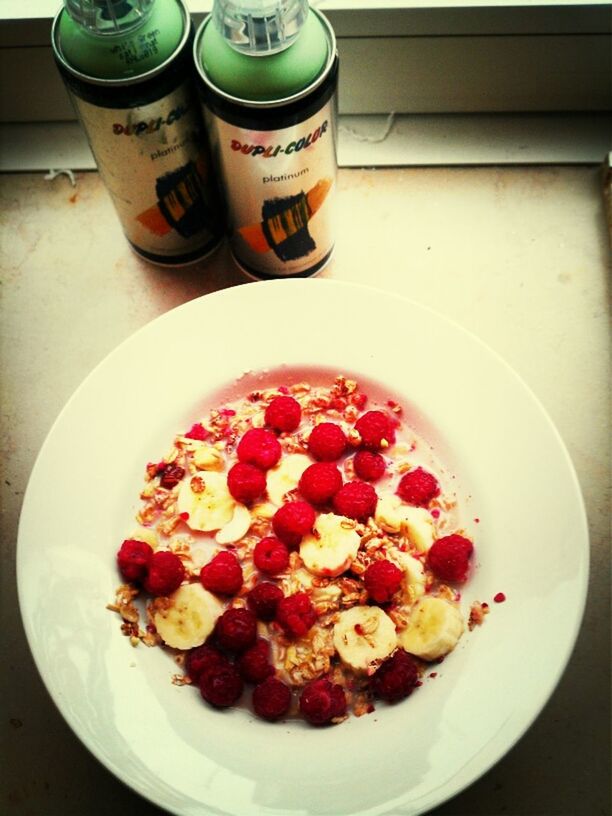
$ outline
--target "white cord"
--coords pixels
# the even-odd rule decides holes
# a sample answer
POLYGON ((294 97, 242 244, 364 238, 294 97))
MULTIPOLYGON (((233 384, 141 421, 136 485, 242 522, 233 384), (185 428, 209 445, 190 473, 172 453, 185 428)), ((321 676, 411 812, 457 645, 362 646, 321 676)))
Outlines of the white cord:
POLYGON ((60 175, 64 175, 68 176, 72 187, 76 187, 76 181, 73 170, 67 169, 50 169, 48 173, 44 177, 45 180, 52 181, 60 175))

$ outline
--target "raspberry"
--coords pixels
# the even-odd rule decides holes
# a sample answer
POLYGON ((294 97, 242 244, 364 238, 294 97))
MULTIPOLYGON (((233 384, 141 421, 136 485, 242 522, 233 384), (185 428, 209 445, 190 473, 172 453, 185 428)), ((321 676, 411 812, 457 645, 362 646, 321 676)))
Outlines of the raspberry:
POLYGON ((249 607, 259 620, 266 621, 270 621, 275 618, 278 604, 280 600, 284 597, 281 588, 274 584, 269 582, 263 582, 258 584, 248 593, 247 602, 249 607))
POLYGON ((203 673, 219 665, 226 665, 230 662, 223 654, 212 645, 206 643, 192 649, 187 653, 186 662, 186 673, 194 683, 199 683, 203 673))
POLYGON ((334 423, 328 422, 324 422, 315 426, 311 432, 307 443, 309 451, 314 458, 320 461, 334 461, 340 458, 345 451, 347 446, 347 439, 341 427, 334 423))
POLYGON ((243 582, 243 573, 239 561, 233 553, 223 550, 213 557, 200 571, 200 581, 205 589, 216 594, 233 595, 239 591, 243 582))
POLYGON ((144 581, 144 587, 146 591, 153 595, 160 596, 168 595, 175 591, 181 584, 185 576, 185 569, 183 563, 177 555, 168 551, 157 551, 152 554, 147 575, 144 581))
POLYGON ((452 534, 436 540, 429 550, 427 556, 427 563, 438 579, 452 583, 464 583, 467 579, 470 557, 473 551, 473 545, 470 540, 458 534, 452 534))
POLYGON ((224 649, 235 652, 243 651, 255 642, 257 631, 257 621, 254 614, 250 610, 243 608, 230 608, 218 619, 215 629, 215 633, 218 644, 224 649))
POLYGON ((253 552, 253 558, 255 566, 261 571, 270 575, 275 575, 284 571, 287 567, 289 563, 289 552, 284 543, 274 536, 267 536, 259 541, 256 545, 253 552))
POLYGON ((280 540, 290 547, 294 547, 299 544, 303 536, 311 532, 315 519, 315 510, 305 501, 293 501, 285 504, 277 510, 272 520, 273 530, 280 540))
POLYGON ((375 695, 389 703, 395 703, 409 696, 417 686, 419 679, 418 668, 414 658, 402 649, 398 649, 394 654, 382 663, 371 678, 371 686, 375 695))
POLYGON ((243 653, 238 659, 236 664, 244 680, 253 684, 260 683, 276 671, 270 662, 270 645, 268 641, 260 637, 256 642, 243 653))
POLYGON ((255 687, 252 698, 254 711, 257 715, 267 720, 276 720, 282 717, 288 712, 291 702, 291 692, 287 685, 275 677, 270 677, 255 687))
POLYGON ((309 502, 316 505, 321 505, 329 502, 342 486, 342 476, 336 465, 331 462, 318 462, 306 468, 301 477, 299 483, 299 488, 304 498, 309 502))
POLYGON ((419 506, 426 506, 434 498, 440 494, 440 488, 437 479, 430 473, 421 467, 418 467, 406 473, 401 479, 398 485, 397 492, 401 499, 409 504, 419 506))
POLYGON ((277 605, 276 614, 276 619, 288 636, 299 637, 304 636, 316 621, 317 615, 308 595, 304 592, 299 592, 292 595, 282 598, 277 605))
POLYGON ((188 432, 183 435, 187 438, 202 441, 206 439, 210 436, 210 432, 204 428, 204 426, 200 423, 195 423, 188 432))
POLYGON ((360 521, 365 521, 374 514, 377 505, 378 497, 374 488, 368 483, 358 480, 345 483, 333 498, 333 506, 336 513, 360 521))
POLYGON ((117 564, 123 578, 127 581, 134 582, 138 582, 144 579, 147 573, 153 552, 152 548, 147 543, 134 539, 128 539, 123 541, 122 545, 117 553, 117 564))
POLYGON ((300 712, 309 723, 316 725, 328 724, 333 719, 343 717, 346 713, 346 698, 343 688, 338 684, 333 684, 326 678, 319 678, 308 683, 304 688, 300 698, 299 705, 300 712))
POLYGON ((240 462, 254 465, 263 470, 267 470, 271 468, 279 461, 282 451, 279 441, 271 431, 257 428, 249 430, 242 436, 237 448, 237 455, 240 462))
POLYGON ((161 473, 160 484, 162 488, 171 489, 181 481, 185 474, 185 470, 183 467, 167 463, 160 472, 161 473))
POLYGON ((300 423, 301 419, 301 408, 299 403, 293 397, 287 396, 278 396, 273 399, 267 407, 265 413, 265 423, 275 430, 281 432, 290 432, 296 430, 300 423))
POLYGON ((403 574, 401 569, 391 562, 385 559, 372 562, 366 570, 363 579, 370 598, 377 603, 385 603, 391 600, 392 596, 399 590, 402 580, 403 574))
POLYGON ((353 460, 353 464, 355 473, 360 479, 370 482, 374 482, 380 479, 383 475, 386 469, 386 464, 384 459, 381 454, 365 450, 358 451, 353 460))
POLYGON ((239 502, 248 504, 261 495, 266 490, 266 477, 264 472, 254 465, 242 462, 238 462, 230 468, 227 477, 227 483, 230 494, 239 502))
POLYGON ((211 667, 211 668, 203 673, 200 680, 200 691, 203 698, 213 706, 223 708, 232 706, 241 696, 243 689, 243 681, 237 668, 228 662, 211 667))
POLYGON ((393 423, 387 414, 382 411, 376 410, 365 412, 357 421, 354 427, 359 432, 362 447, 375 451, 387 446, 382 443, 384 439, 390 446, 395 440, 395 432, 393 423))

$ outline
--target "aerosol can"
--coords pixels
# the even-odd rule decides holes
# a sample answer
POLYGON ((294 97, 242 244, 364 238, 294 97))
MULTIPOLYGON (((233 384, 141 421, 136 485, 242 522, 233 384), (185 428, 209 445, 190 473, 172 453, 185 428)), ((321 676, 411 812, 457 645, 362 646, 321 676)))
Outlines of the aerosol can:
POLYGON ((194 60, 200 76, 199 88, 210 138, 214 163, 225 195, 231 248, 237 263, 252 277, 258 279, 314 276, 330 259, 334 245, 333 208, 337 171, 336 146, 336 100, 338 61, 334 32, 323 14, 309 8, 308 0, 214 0, 212 13, 199 28, 194 43, 194 60))
POLYGON ((211 170, 208 146, 200 106, 195 88, 192 56, 193 26, 182 0, 64 0, 64 7, 56 16, 51 33, 54 55, 92 149, 100 174, 108 189, 128 241, 139 255, 155 263, 171 266, 193 262, 211 253, 223 235, 223 219, 211 170))

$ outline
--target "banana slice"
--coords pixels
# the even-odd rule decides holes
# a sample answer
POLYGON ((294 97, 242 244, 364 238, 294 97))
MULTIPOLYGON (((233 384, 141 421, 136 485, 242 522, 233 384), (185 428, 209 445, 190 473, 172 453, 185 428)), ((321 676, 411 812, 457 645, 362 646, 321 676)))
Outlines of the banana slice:
POLYGON ((386 495, 379 498, 375 514, 375 521, 383 530, 393 533, 397 533, 404 530, 413 545, 421 551, 427 551, 433 543, 435 536, 434 522, 430 514, 426 509, 405 504, 396 496, 386 495))
POLYGON ((296 488, 305 469, 313 462, 307 455, 299 454, 291 454, 281 459, 280 463, 267 473, 267 490, 270 501, 277 506, 281 506, 286 493, 296 488))
POLYGON ((400 645, 408 652, 428 661, 434 660, 447 654, 454 649, 464 630, 464 621, 460 609, 454 604, 439 597, 422 597, 412 608, 408 625, 399 635, 400 645))
POLYGON ((393 652, 397 646, 397 635, 395 625, 389 616, 377 606, 356 606, 339 613, 338 620, 333 629, 333 643, 342 661, 353 670, 360 672, 373 673, 381 662, 393 652))
POLYGON ((191 529, 205 532, 219 530, 225 526, 232 519, 236 504, 227 487, 226 474, 211 471, 184 478, 179 491, 177 501, 177 509, 180 514, 186 514, 186 522, 191 529))
POLYGON ((407 553, 399 552, 396 555, 396 560, 404 573, 403 580, 403 585, 404 589, 413 602, 425 593, 426 579, 424 567, 420 561, 407 553))
POLYGON ((131 532, 130 538, 147 543, 155 551, 159 545, 159 537, 154 529, 140 526, 131 532))
POLYGON ((222 603, 198 583, 184 584, 160 604, 158 600, 153 618, 156 629, 163 641, 170 647, 186 650, 203 644, 212 631, 217 619, 223 611, 222 603))
POLYGON ((252 522, 251 515, 248 509, 245 505, 239 503, 235 505, 232 519, 218 531, 215 537, 216 542, 221 545, 237 542, 247 534, 252 522))
POLYGON ((315 575, 329 577, 336 577, 346 570, 354 560, 358 552, 361 539, 355 528, 355 522, 349 518, 331 513, 326 513, 318 516, 315 522, 313 533, 304 537, 300 543, 299 554, 306 568, 315 575))
POLYGON ((198 470, 211 471, 220 471, 224 469, 224 455, 218 450, 210 445, 202 444, 195 449, 193 456, 193 463, 198 470))

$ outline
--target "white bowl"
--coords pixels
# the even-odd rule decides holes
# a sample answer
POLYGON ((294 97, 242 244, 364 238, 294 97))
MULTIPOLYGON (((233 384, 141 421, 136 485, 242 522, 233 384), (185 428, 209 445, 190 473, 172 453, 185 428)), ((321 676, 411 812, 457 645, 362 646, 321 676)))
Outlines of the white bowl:
POLYGON ((61 712, 83 743, 112 773, 159 806, 182 816, 201 814, 354 816, 423 813, 458 793, 497 762, 523 734, 546 703, 564 669, 577 635, 585 602, 588 568, 588 538, 583 504, 574 471, 561 439, 534 395, 498 356, 464 330, 413 302, 369 288, 322 280, 247 284, 194 300, 160 317, 128 339, 91 373, 64 408, 43 446, 28 484, 19 530, 18 577, 20 604, 28 639, 42 678, 61 712), (297 720, 271 725, 240 709, 221 712, 207 707, 192 688, 172 685, 173 663, 161 649, 131 648, 105 604, 113 599, 117 581, 114 554, 133 521, 144 463, 165 453, 174 433, 196 420, 207 397, 246 372, 269 372, 280 367, 312 366, 374 380, 411 407, 413 421, 455 473, 476 524, 477 570, 463 593, 466 608, 474 598, 492 604, 484 625, 465 635, 455 651, 409 700, 330 728, 312 728, 297 720), (503 605, 490 602, 500 590, 508 597, 503 605))

